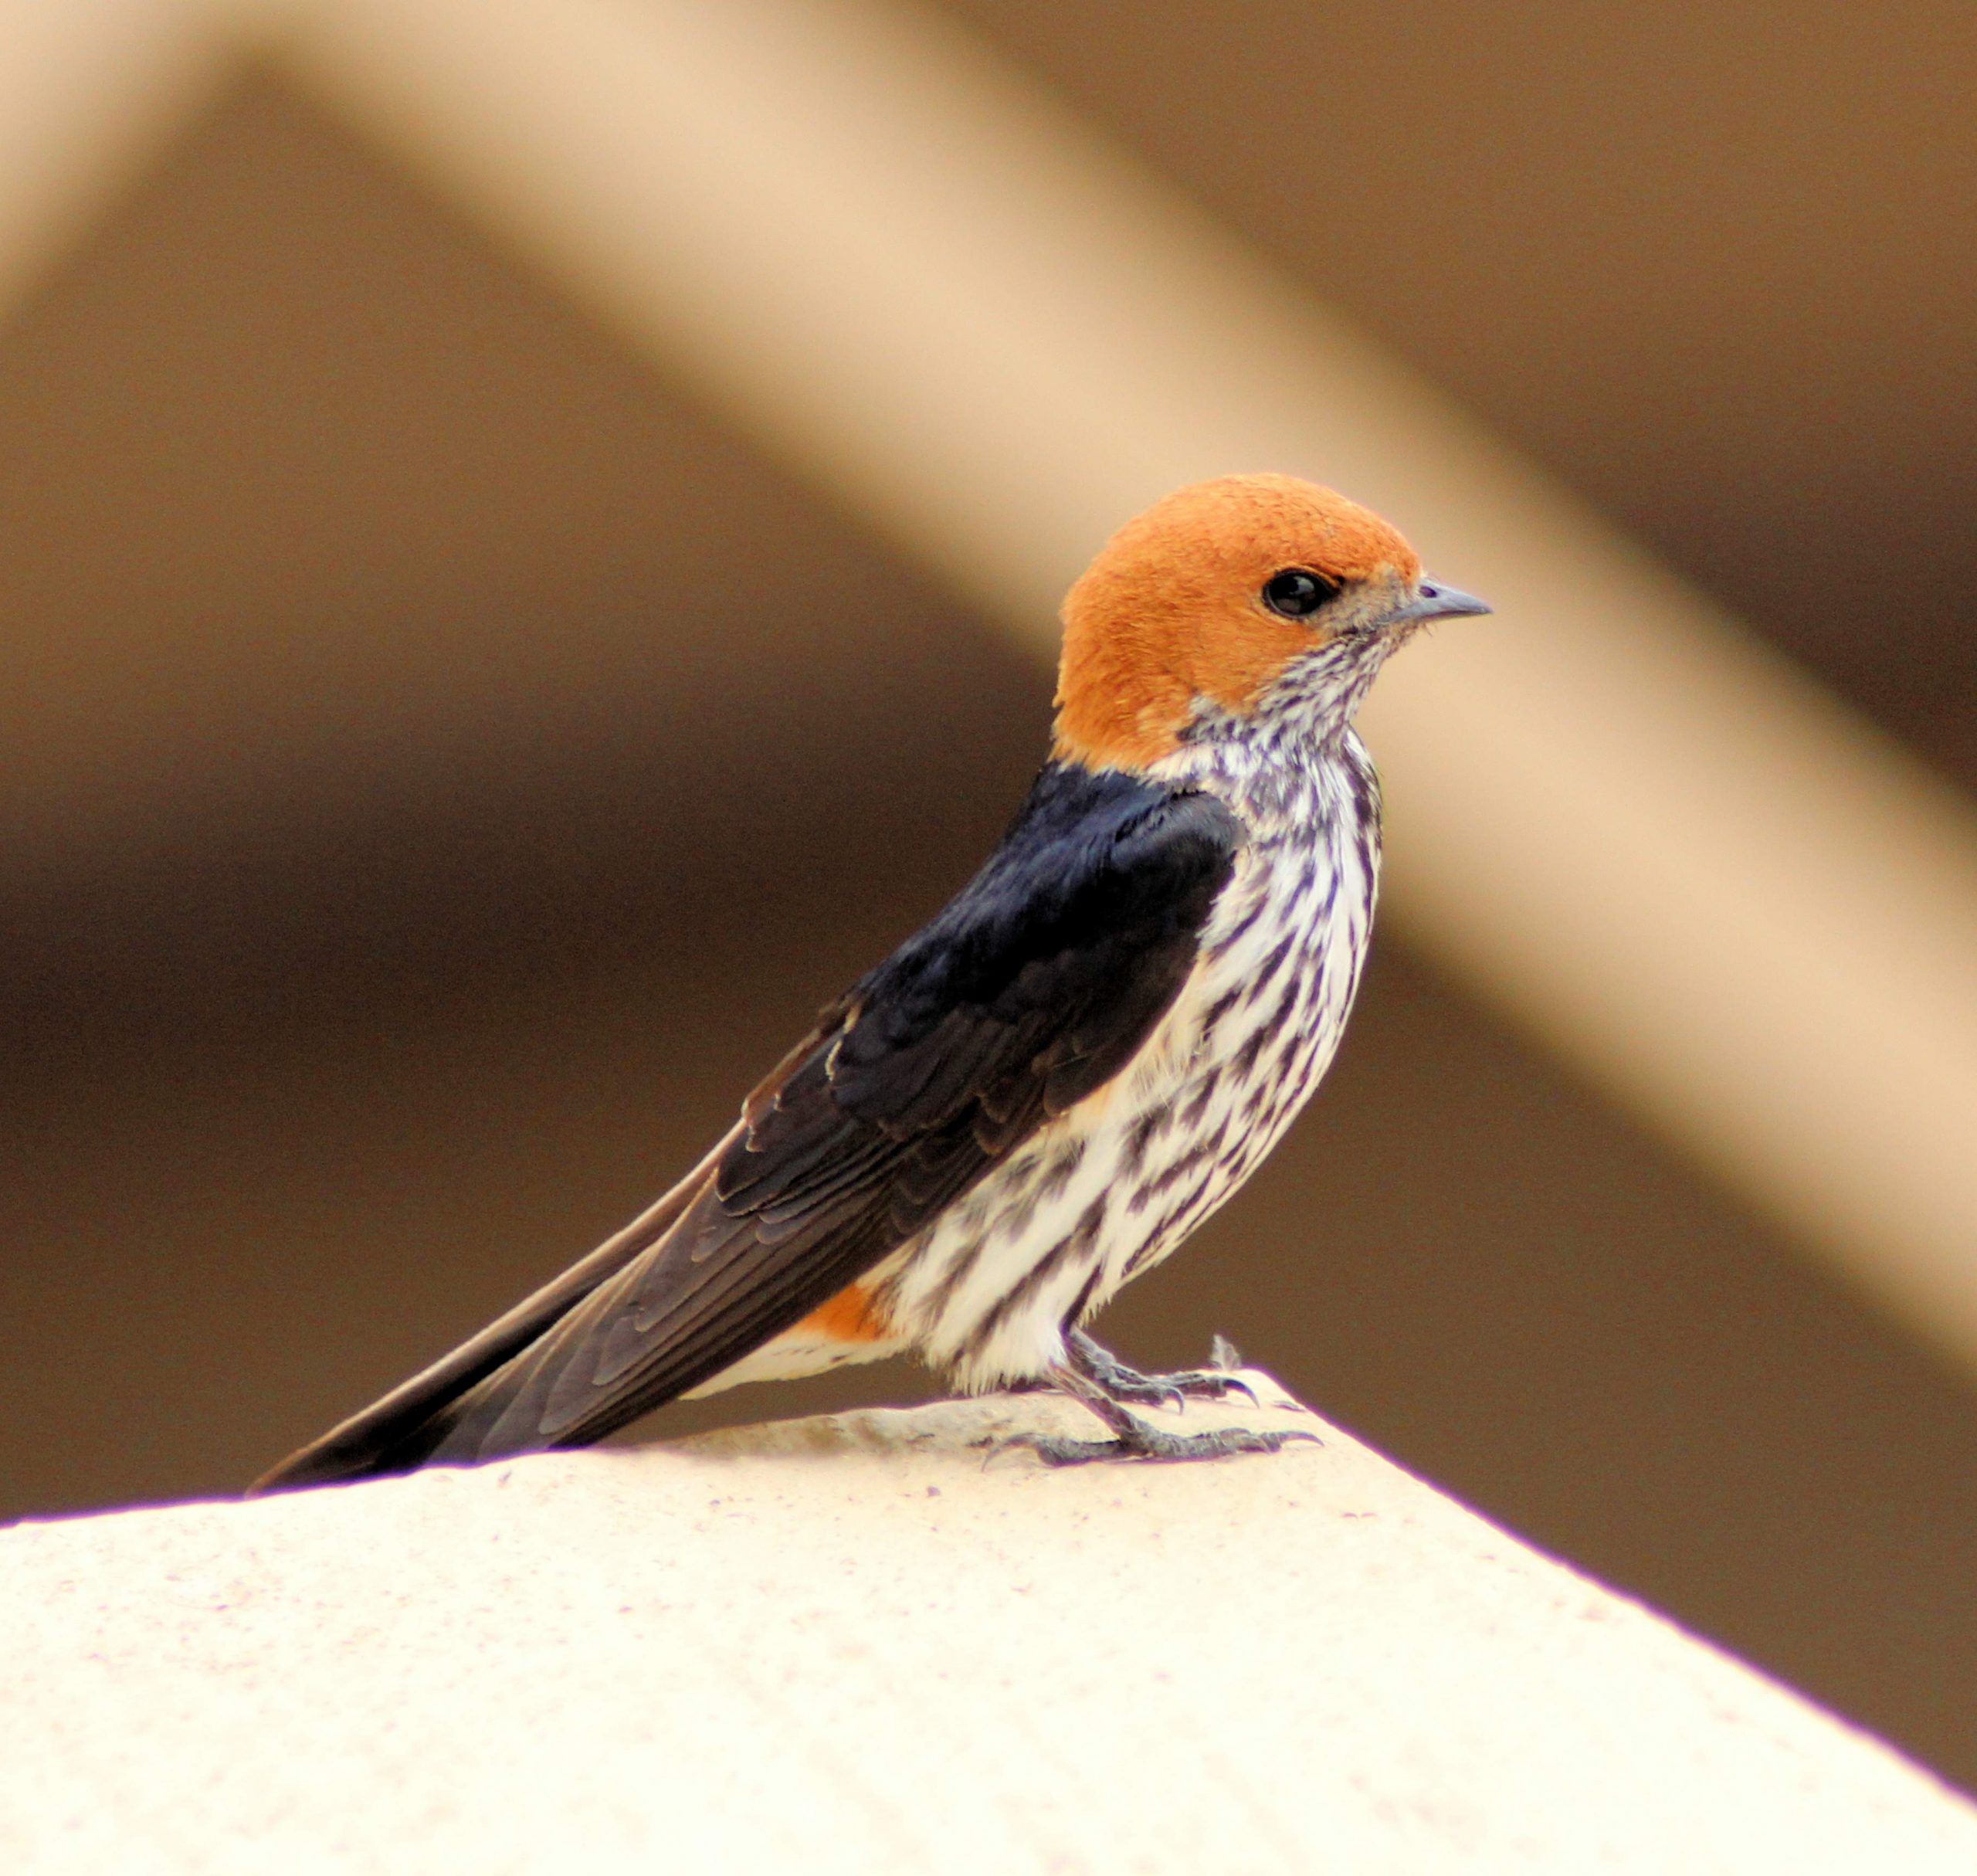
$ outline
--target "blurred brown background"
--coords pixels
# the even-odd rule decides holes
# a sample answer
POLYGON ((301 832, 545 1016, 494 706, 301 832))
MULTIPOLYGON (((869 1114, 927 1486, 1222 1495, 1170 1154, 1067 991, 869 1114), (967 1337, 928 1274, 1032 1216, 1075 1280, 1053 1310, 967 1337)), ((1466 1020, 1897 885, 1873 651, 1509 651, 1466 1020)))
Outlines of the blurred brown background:
MULTIPOLYGON (((246 74, 0 326, 0 969, 8 1254, 0 1268, 0 1515, 228 1491, 585 1250, 686 1163, 809 1013, 941 901, 993 840, 1043 751, 1049 675, 835 508, 268 73, 246 74)), ((1642 8, 948 0, 951 9, 1952 773, 1977 785, 1976 303, 1977 23, 1965 7, 1642 8)), ((1191 1359, 1219 1328, 1332 1415, 1490 1515, 1773 1669, 1968 1781, 1977 1780, 1977 1392, 1387 941, 1340 1067, 1287 1147, 1188 1255, 1128 1295, 1104 1330, 1132 1358, 1191 1359)), ((920 1389, 886 1370, 676 1411, 657 1430, 920 1389)))

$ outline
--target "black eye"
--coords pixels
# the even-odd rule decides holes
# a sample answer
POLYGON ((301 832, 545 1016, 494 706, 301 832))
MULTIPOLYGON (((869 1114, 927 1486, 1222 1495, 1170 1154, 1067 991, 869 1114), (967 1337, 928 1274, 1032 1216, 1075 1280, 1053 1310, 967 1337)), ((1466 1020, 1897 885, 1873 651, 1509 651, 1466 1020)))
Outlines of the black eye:
POLYGON ((1281 616, 1293 619, 1307 618, 1325 602, 1337 595, 1340 589, 1338 583, 1303 568, 1289 568, 1277 573, 1262 587, 1261 597, 1264 606, 1281 616))

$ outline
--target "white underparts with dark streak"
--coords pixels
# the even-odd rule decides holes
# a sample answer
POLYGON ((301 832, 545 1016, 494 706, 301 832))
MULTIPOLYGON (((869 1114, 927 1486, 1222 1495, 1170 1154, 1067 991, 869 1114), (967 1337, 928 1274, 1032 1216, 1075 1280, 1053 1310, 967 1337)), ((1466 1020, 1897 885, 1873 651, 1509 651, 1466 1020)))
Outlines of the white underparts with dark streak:
POLYGON ((1200 956, 1179 996, 1127 1070, 1039 1131, 930 1227, 870 1273, 862 1285, 890 1332, 850 1341, 809 1321, 755 1351, 696 1393, 912 1352, 965 1392, 1036 1376, 1062 1358, 1063 1328, 1088 1320, 1128 1281, 1166 1257, 1256 1170, 1321 1080, 1341 1037, 1367 953, 1380 856, 1378 785, 1369 755, 1347 724, 1388 646, 1365 650, 1347 642, 1293 667, 1251 716, 1204 712, 1185 742, 1150 779, 1214 792, 1242 819, 1250 838, 1204 933, 1200 956))

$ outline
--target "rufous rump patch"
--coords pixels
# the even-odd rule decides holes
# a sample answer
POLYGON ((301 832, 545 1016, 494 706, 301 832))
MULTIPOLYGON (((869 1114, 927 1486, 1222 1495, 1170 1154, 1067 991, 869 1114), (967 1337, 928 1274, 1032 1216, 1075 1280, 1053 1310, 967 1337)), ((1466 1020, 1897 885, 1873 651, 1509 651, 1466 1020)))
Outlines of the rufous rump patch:
POLYGON ((1065 633, 1057 699, 1056 755, 1091 766, 1143 767, 1172 751, 1199 697, 1246 712, 1290 660, 1321 643, 1311 623, 1277 617, 1260 602, 1261 588, 1278 571, 1302 566, 1345 583, 1391 575, 1409 582, 1419 575, 1419 560, 1402 536, 1378 517, 1334 492, 1286 475, 1226 476, 1175 491, 1119 529, 1067 594, 1063 609, 1065 633))
POLYGON ((875 1308, 870 1294, 863 1285, 853 1282, 802 1319, 795 1327, 797 1334, 807 1332, 822 1340, 843 1342, 872 1342, 887 1339, 890 1332, 889 1325, 875 1308))

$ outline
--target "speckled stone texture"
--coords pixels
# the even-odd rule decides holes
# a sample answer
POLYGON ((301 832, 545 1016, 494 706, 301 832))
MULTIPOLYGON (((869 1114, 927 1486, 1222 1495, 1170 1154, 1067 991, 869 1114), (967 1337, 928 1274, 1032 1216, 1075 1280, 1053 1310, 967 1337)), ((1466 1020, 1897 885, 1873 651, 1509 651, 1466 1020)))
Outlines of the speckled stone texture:
POLYGON ((262 1501, 141 1511, 0 1532, 0 1866, 12 1871, 1977 1871, 1977 1812, 1887 1749, 1511 1538, 1299 1410, 1256 1375, 1263 1407, 1189 1406, 1187 1423, 1309 1426, 1325 1443, 1216 1465, 1046 1471, 1020 1449, 989 1458, 982 1443, 1021 1428, 1085 1431, 1069 1403, 1035 1395, 757 1427, 682 1443, 557 1455, 262 1501))

